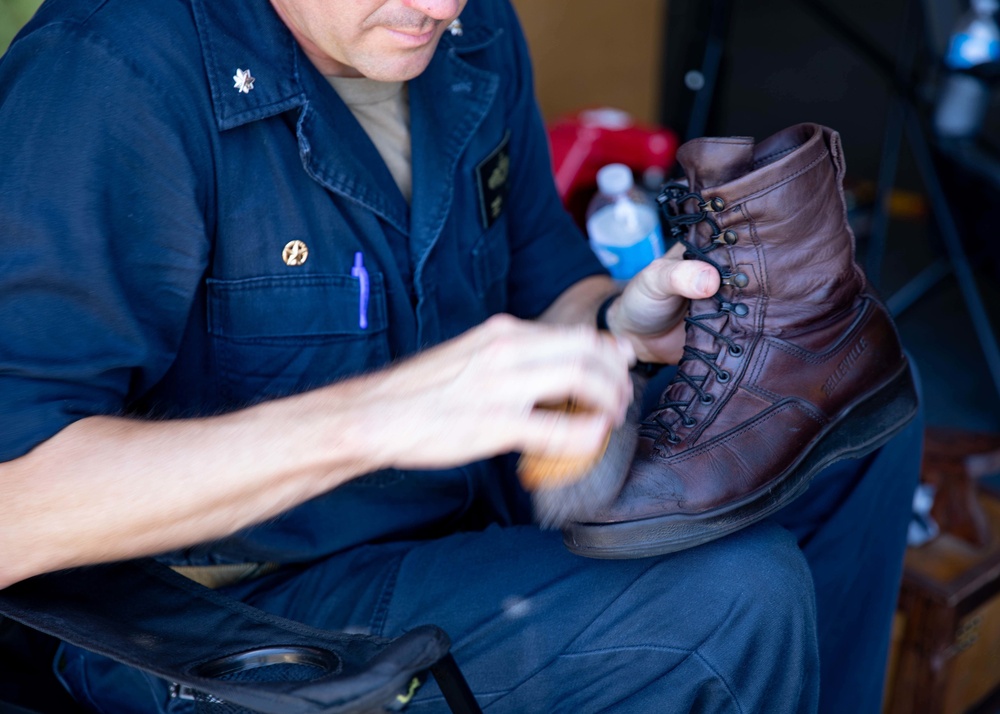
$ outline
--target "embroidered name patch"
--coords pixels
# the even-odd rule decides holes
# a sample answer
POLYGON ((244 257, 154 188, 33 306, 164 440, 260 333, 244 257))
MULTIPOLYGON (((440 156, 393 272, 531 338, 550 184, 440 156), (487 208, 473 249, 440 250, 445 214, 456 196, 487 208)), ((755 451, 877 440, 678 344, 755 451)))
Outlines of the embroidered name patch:
POLYGON ((485 229, 489 229, 501 215, 504 209, 508 191, 508 183, 510 171, 510 160, 508 148, 511 133, 508 131, 498 146, 481 162, 477 166, 475 171, 479 197, 482 222, 485 229))

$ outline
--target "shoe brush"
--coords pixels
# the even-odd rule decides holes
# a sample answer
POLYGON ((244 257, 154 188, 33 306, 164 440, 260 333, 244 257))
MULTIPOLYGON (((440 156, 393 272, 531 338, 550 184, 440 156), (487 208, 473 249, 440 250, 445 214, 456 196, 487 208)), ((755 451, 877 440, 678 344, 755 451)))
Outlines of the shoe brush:
MULTIPOLYGON (((518 461, 517 470, 521 482, 531 495, 535 520, 544 528, 559 528, 572 521, 586 520, 589 515, 612 502, 620 491, 628 474, 638 441, 638 424, 642 403, 641 397, 645 379, 633 374, 634 395, 623 424, 609 431, 602 447, 593 454, 582 457, 555 457, 523 453, 518 461)), ((573 412, 583 411, 577 404, 567 403, 552 408, 573 412)))

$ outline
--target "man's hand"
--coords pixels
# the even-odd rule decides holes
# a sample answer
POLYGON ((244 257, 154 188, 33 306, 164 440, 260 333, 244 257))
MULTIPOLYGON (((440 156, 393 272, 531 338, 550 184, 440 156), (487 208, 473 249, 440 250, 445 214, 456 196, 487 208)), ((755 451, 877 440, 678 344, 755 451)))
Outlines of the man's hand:
POLYGON ((720 287, 720 276, 716 269, 704 262, 682 259, 683 246, 678 244, 663 257, 654 261, 629 282, 621 296, 612 303, 607 314, 608 325, 612 333, 631 342, 639 360, 654 363, 676 363, 682 355, 685 338, 683 318, 687 315, 689 299, 703 299, 714 295, 720 287))
POLYGON ((627 370, 635 358, 630 345, 585 324, 557 325, 520 320, 501 314, 460 336, 366 379, 366 403, 383 405, 382 425, 392 436, 379 466, 422 468, 450 466, 514 450, 557 456, 591 454, 599 449, 609 430, 622 422, 633 393, 627 370), (572 400, 586 410, 579 413, 539 408, 572 400))

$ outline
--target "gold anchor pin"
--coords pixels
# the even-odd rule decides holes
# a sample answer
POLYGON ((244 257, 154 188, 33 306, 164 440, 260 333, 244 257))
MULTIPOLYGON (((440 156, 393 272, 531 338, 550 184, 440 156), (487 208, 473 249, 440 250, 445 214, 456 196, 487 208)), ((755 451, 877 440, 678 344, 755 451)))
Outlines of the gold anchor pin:
POLYGON ((285 245, 282 252, 282 258, 285 264, 292 267, 300 266, 306 262, 309 254, 309 250, 306 244, 300 240, 292 240, 285 245))

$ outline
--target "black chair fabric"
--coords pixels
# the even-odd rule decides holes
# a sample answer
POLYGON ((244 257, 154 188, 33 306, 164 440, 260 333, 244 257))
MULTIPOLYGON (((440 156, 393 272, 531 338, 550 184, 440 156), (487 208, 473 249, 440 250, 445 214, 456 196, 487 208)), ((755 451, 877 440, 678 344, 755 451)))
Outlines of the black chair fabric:
POLYGON ((0 591, 0 614, 45 633, 234 705, 266 714, 344 714, 382 709, 408 690, 414 677, 443 661, 450 662, 448 637, 441 629, 430 625, 419 627, 394 640, 320 630, 265 613, 195 583, 153 560, 146 559, 78 569, 37 576, 0 591))

